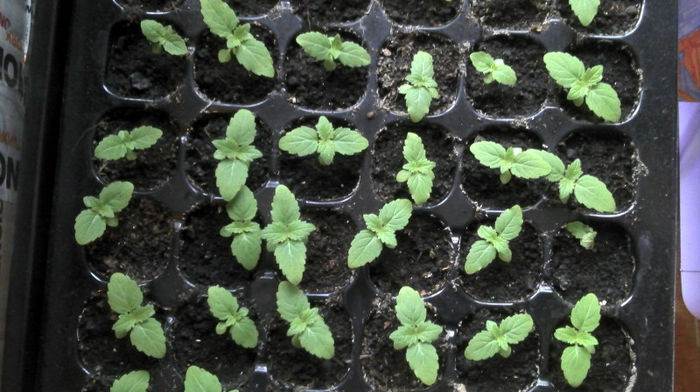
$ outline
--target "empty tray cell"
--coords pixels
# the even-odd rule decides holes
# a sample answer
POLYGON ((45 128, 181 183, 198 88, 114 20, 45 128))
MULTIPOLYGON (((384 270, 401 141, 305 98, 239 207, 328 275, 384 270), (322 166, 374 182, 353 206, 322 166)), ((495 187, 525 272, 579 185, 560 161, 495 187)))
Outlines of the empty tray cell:
POLYGON ((462 5, 462 0, 454 0, 450 2, 443 0, 380 0, 381 3, 388 17, 397 23, 404 25, 438 26, 446 24, 455 19, 462 5))
POLYGON ((643 0, 600 0, 598 11, 591 24, 584 27, 573 13, 568 0, 560 0, 559 5, 559 10, 566 23, 579 32, 583 34, 616 36, 626 34, 632 31, 638 23, 644 2, 643 0))
POLYGON ((274 8, 278 4, 278 0, 225 0, 226 3, 236 12, 237 16, 254 16, 266 14, 274 8))
POLYGON ((469 0, 471 7, 471 12, 484 26, 493 27, 501 29, 520 30, 536 30, 540 29, 551 9, 552 0, 469 0))
POLYGON ((367 13, 372 0, 291 0, 291 4, 296 15, 300 17, 303 23, 308 26, 314 26, 332 23, 346 23, 356 21, 363 17, 367 13))

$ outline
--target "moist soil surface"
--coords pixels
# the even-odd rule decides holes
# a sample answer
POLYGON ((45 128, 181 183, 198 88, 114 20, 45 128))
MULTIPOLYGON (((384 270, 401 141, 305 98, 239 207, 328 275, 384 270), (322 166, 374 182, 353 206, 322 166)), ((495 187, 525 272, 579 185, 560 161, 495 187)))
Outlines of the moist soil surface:
POLYGON ((106 86, 114 93, 120 96, 133 98, 150 99, 162 98, 175 91, 184 79, 186 63, 185 56, 173 56, 165 52, 158 54, 153 54, 151 43, 144 38, 139 25, 124 22, 115 25, 111 33, 105 79, 106 86))
POLYGON ((145 150, 137 150, 137 160, 130 161, 125 158, 114 160, 101 160, 93 157, 93 166, 98 176, 103 183, 111 183, 115 181, 128 181, 133 183, 136 189, 153 189, 162 185, 170 179, 177 163, 177 154, 179 143, 179 133, 176 125, 168 118, 167 114, 159 112, 128 110, 115 110, 102 118, 96 126, 93 138, 93 151, 101 140, 110 135, 115 135, 122 130, 131 131, 140 126, 153 126, 163 131, 163 135, 156 144, 145 150))
POLYGON ((433 56, 434 78, 438 84, 439 98, 432 100, 429 114, 436 114, 448 110, 456 101, 460 72, 460 54, 457 44, 441 34, 427 34, 419 33, 393 36, 385 43, 379 53, 377 74, 379 91, 382 106, 390 110, 403 113, 407 112, 405 97, 398 92, 400 86, 406 84, 405 77, 410 74, 411 64, 415 55, 419 50, 427 52, 433 56))
POLYGON ((507 392, 524 391, 537 380, 539 359, 539 337, 536 331, 532 331, 525 340, 516 345, 511 345, 512 353, 509 358, 504 358, 497 354, 492 358, 481 361, 472 361, 465 358, 464 352, 470 340, 479 332, 485 329, 486 320, 490 320, 499 323, 505 318, 513 314, 512 310, 492 308, 481 308, 474 313, 457 331, 455 339, 456 350, 457 382, 466 386, 469 392, 507 392))
POLYGON ((471 0, 471 12, 482 24, 493 27, 511 29, 535 30, 539 28, 545 20, 551 7, 551 0, 471 0))
MULTIPOLYGON (((367 88, 369 70, 368 66, 351 68, 336 62, 337 68, 332 71, 326 71, 322 63, 316 60, 306 53, 294 40, 287 48, 286 63, 286 75, 285 82, 289 99, 292 103, 302 107, 313 109, 333 110, 348 108, 358 103, 364 95, 367 88)), ((354 34, 344 31, 331 30, 322 32, 328 36, 340 33, 342 41, 351 41, 362 45, 359 37, 354 34)))
POLYGON ((490 117, 507 117, 529 115, 533 114, 540 110, 547 97, 548 75, 543 59, 546 49, 529 38, 502 35, 494 37, 481 42, 476 46, 475 51, 483 51, 490 54, 495 59, 503 59, 505 63, 513 68, 517 76, 517 83, 513 86, 504 85, 497 82, 485 84, 483 78, 484 74, 477 72, 469 58, 467 67, 466 88, 467 94, 476 110, 490 117))
MULTIPOLYGON (((621 103, 621 122, 626 120, 638 106, 641 86, 641 78, 638 73, 638 67, 632 55, 627 46, 609 42, 598 41, 587 45, 574 47, 570 50, 571 54, 579 58, 587 68, 597 65, 603 65, 604 69, 602 82, 610 84, 617 93, 621 103)), ((566 99, 567 93, 557 86, 558 91, 557 98, 559 103, 569 115, 578 120, 594 122, 602 122, 603 120, 590 111, 585 103, 578 107, 566 99)))
MULTIPOLYGON (((549 187, 549 183, 545 179, 531 180, 526 180, 513 177, 508 184, 502 184, 499 178, 500 173, 498 169, 491 169, 479 163, 467 147, 464 153, 462 162, 463 166, 462 185, 463 190, 471 200, 484 209, 497 209, 504 210, 518 204, 524 208, 536 204, 549 187)), ((525 149, 530 148, 543 149, 541 142, 535 133, 522 129, 492 127, 476 135, 476 140, 472 139, 467 146, 471 146, 474 141, 492 141, 500 144, 507 148, 512 146, 525 149)))
POLYGON ((414 212, 406 228, 396 233, 398 245, 395 249, 384 248, 379 258, 370 265, 370 277, 379 290, 384 293, 397 295, 402 286, 409 286, 425 295, 436 292, 443 287, 449 275, 452 265, 453 249, 451 241, 451 232, 441 220, 431 215, 421 214, 414 212))
POLYGON ((168 11, 180 6, 184 0, 118 0, 118 2, 128 9, 132 7, 138 9, 148 12, 153 11, 168 11))
POLYGON ((205 204, 196 208, 187 215, 184 226, 180 232, 181 256, 179 262, 179 268, 186 279, 193 283, 205 286, 220 285, 228 289, 240 288, 253 280, 255 271, 246 271, 232 254, 231 249, 232 238, 223 237, 219 235, 220 229, 231 222, 223 205, 205 204))
POLYGON ((371 171, 374 190, 386 203, 399 198, 411 199, 407 184, 396 182, 396 175, 406 163, 403 153, 407 132, 414 132, 420 136, 426 151, 426 157, 437 164, 433 171, 435 175, 431 195, 426 204, 431 205, 438 203, 447 197, 453 185, 457 163, 454 139, 449 136, 447 131, 439 125, 429 124, 416 125, 408 122, 399 122, 391 125, 378 134, 372 153, 372 164, 371 171))
MULTIPOLYGON (((194 123, 188 135, 186 146, 186 174, 189 181, 197 190, 210 195, 218 195, 218 189, 216 183, 215 171, 219 162, 213 156, 216 149, 212 142, 213 140, 226 138, 226 129, 233 115, 212 114, 203 116, 194 123)), ((264 186, 270 176, 270 158, 272 154, 272 139, 271 130, 257 118, 256 123, 257 132, 253 145, 263 153, 263 157, 255 160, 250 164, 248 179, 245 184, 254 191, 264 186)))
POLYGON ((572 11, 568 1, 560 2, 559 9, 562 16, 568 24, 581 33, 595 35, 621 35, 627 33, 637 24, 643 0, 601 0, 599 5, 598 12, 590 25, 586 27, 582 26, 577 18, 572 11))
POLYGON ((330 23, 342 23, 355 21, 363 17, 369 9, 371 0, 291 0, 291 5, 293 6, 295 14, 298 15, 306 26, 317 26, 330 23))
MULTIPOLYGON (((219 321, 210 313, 206 298, 193 296, 183 303, 176 309, 174 322, 170 331, 169 342, 171 342, 174 359, 178 371, 184 375, 188 367, 194 365, 203 368, 216 375, 224 385, 239 385, 247 379, 254 369, 256 350, 243 348, 233 341, 228 331, 222 335, 217 335, 215 329, 219 321)), ((240 306, 248 308, 251 312, 249 315, 257 325, 256 313, 250 306, 238 298, 240 306)))
POLYGON ((108 280, 111 275, 116 272, 122 272, 138 282, 148 281, 156 278, 165 270, 171 259, 172 236, 173 232, 172 215, 166 208, 159 203, 145 197, 134 197, 126 208, 117 214, 119 221, 118 227, 107 227, 103 236, 85 247, 85 255, 89 267, 104 280, 108 280))
MULTIPOLYGON (((551 340, 549 361, 550 379, 559 392, 619 392, 625 390, 629 382, 632 373, 633 361, 630 354, 630 340, 618 323, 611 319, 603 317, 598 328, 592 334, 600 341, 595 353, 591 359, 591 367, 583 384, 577 388, 570 387, 564 378, 560 365, 560 359, 563 351, 567 346, 555 339, 551 340)), ((562 324, 558 327, 563 327, 570 324, 562 324)))
POLYGON ((310 306, 319 308, 319 312, 330 329, 334 339, 335 355, 331 360, 323 360, 312 355, 303 349, 294 347, 291 342, 291 337, 287 336, 289 324, 278 318, 274 320, 270 328, 268 365, 270 374, 275 381, 268 386, 268 391, 272 392, 313 389, 326 389, 339 384, 350 368, 352 356, 353 334, 350 317, 343 307, 338 299, 331 298, 325 302, 312 302, 310 306))
POLYGON ((476 234, 478 227, 483 224, 493 227, 494 221, 474 222, 469 228, 469 235, 464 237, 459 260, 462 284, 468 294, 480 300, 492 302, 512 302, 526 298, 535 292, 542 277, 544 267, 543 248, 542 242, 533 226, 527 223, 523 224, 522 230, 518 237, 510 242, 510 248, 513 255, 511 263, 504 262, 497 258, 489 265, 475 274, 467 275, 463 267, 470 248, 473 243, 480 239, 476 234))
MULTIPOLYGON (((239 104, 250 104, 262 101, 274 90, 278 87, 277 79, 258 76, 246 70, 232 54, 232 60, 227 63, 220 63, 218 59, 218 51, 227 47, 225 40, 205 30, 197 41, 197 48, 194 55, 195 75, 195 81, 200 92, 211 100, 239 104)), ((277 64, 277 44, 273 34, 267 29, 256 24, 251 24, 251 33, 259 40, 263 42, 271 54, 275 65, 277 64)))
POLYGON ((614 225, 600 224, 585 222, 597 231, 594 250, 587 250, 580 246, 580 242, 563 228, 554 239, 552 262, 547 274, 554 286, 566 300, 574 303, 584 295, 590 292, 595 293, 601 300, 605 300, 609 303, 620 303, 630 296, 632 289, 636 264, 631 238, 621 227, 614 225))
POLYGON ((461 1, 446 2, 443 0, 381 0, 380 2, 389 18, 397 23, 405 25, 413 25, 436 26, 447 24, 456 17, 461 5, 461 1))
POLYGON ((267 13, 278 4, 278 0, 225 0, 225 2, 229 4, 235 11, 238 16, 245 16, 262 15, 267 13))

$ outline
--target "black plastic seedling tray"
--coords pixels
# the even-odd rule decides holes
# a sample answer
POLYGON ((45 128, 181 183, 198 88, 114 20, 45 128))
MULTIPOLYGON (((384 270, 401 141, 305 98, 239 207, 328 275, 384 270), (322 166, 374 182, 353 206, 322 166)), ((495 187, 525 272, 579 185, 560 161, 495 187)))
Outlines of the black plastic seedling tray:
MULTIPOLYGON (((603 301, 604 320, 597 334, 601 342, 583 391, 668 391, 672 390, 674 269, 677 255, 678 215, 675 71, 676 2, 667 0, 609 1, 598 25, 588 32, 559 12, 565 5, 547 1, 537 12, 508 19, 508 6, 502 24, 483 13, 484 1, 456 1, 444 25, 428 27, 409 26, 411 20, 423 20, 430 12, 405 12, 377 0, 366 1, 368 8, 347 24, 324 23, 340 1, 319 8, 323 14, 295 16, 290 2, 271 3, 264 15, 242 18, 268 30, 267 41, 276 43, 277 78, 271 84, 241 79, 222 90, 217 79, 203 79, 194 66, 204 67, 205 31, 197 0, 184 0, 168 11, 144 13, 140 7, 122 7, 120 1, 98 0, 74 4, 62 107, 56 172, 41 322, 41 348, 21 391, 106 391, 114 378, 134 369, 150 369, 153 391, 181 391, 185 365, 197 364, 219 375, 228 390, 238 386, 243 391, 317 390, 376 391, 423 390, 411 377, 402 354, 392 352, 388 338, 394 322, 392 297, 404 283, 421 290, 431 304, 431 318, 447 330, 440 342, 440 377, 431 391, 567 391, 557 363, 562 347, 551 338, 554 329, 566 321, 570 307, 581 295, 593 290, 603 301), (256 188, 263 222, 269 222, 269 205, 277 183, 287 184, 302 201, 304 215, 323 229, 308 244, 329 253, 327 258, 310 255, 308 277, 302 284, 330 322, 337 344, 337 359, 326 363, 289 350, 276 318, 274 295, 280 276, 269 253, 255 272, 247 275, 237 265, 217 231, 225 219, 221 201, 212 193, 206 134, 242 107, 252 110, 259 120, 257 141, 269 158, 252 170, 250 186, 256 188), (344 269, 346 251, 353 234, 362 226, 362 214, 376 212, 384 201, 404 195, 391 184, 391 146, 409 129, 426 139, 427 152, 439 155, 436 197, 424 208, 416 208, 410 227, 399 237, 400 247, 359 271, 344 269), (112 235, 85 249, 74 243, 73 224, 84 195, 97 194, 103 182, 134 174, 131 167, 121 173, 90 158, 97 138, 120 127, 129 128, 149 122, 166 128, 166 141, 155 160, 146 163, 155 177, 146 179, 112 235), (615 214, 596 214, 573 205, 561 206, 552 187, 539 182, 532 187, 516 182, 503 188, 471 160, 467 148, 477 136, 512 144, 546 147, 568 161, 581 157, 585 169, 610 185, 620 208, 615 214), (304 95, 297 75, 284 72, 294 67, 295 35, 312 27, 360 36, 373 58, 363 91, 347 91, 357 102, 339 110, 343 98, 321 99, 318 105, 304 95), (446 96, 423 122, 414 125, 387 94, 386 60, 399 52, 408 37, 440 36, 450 48, 433 50, 437 63, 444 53, 453 54, 455 66, 437 79, 454 76, 455 83, 441 86, 446 96), (541 53, 557 50, 573 50, 589 65, 605 64, 605 78, 621 91, 624 121, 606 125, 569 106, 542 72, 541 53), (155 303, 169 339, 168 354, 162 361, 148 360, 111 334, 111 314, 105 300, 106 280, 115 271, 124 271, 142 282, 147 299, 155 303), (281 134, 300 121, 314 121, 321 115, 353 125, 370 140, 370 148, 356 161, 348 160, 330 174, 309 163, 291 160, 276 147, 281 134), (503 209, 517 203, 525 207, 526 233, 511 265, 497 265, 480 275, 464 275, 464 258, 478 223, 491 220, 503 209), (495 319, 526 309, 535 319, 536 331, 510 359, 474 364, 463 359, 465 344, 488 318, 495 319), (145 63, 141 75, 119 66, 130 59, 118 50, 131 46, 129 33, 144 16, 172 24, 189 39, 190 55, 173 63, 145 63), (211 283, 233 290, 244 305, 250 307, 262 332, 258 350, 245 352, 216 335, 203 296, 211 283), (468 56, 474 47, 491 49, 506 57, 519 55, 514 65, 523 78, 523 93, 479 90, 468 56), (600 231, 596 252, 586 254, 561 228, 571 220, 583 220, 600 231), (494 101, 506 108, 523 107, 530 113, 494 114, 494 101), (311 267, 315 263, 330 263, 329 267, 311 267), (528 48, 524 58, 517 48, 528 48)), ((311 86, 324 93, 359 83, 351 72, 342 83, 311 86)), ((232 2, 262 7, 269 2, 232 2)), ((414 44, 431 48, 431 38, 414 44)))

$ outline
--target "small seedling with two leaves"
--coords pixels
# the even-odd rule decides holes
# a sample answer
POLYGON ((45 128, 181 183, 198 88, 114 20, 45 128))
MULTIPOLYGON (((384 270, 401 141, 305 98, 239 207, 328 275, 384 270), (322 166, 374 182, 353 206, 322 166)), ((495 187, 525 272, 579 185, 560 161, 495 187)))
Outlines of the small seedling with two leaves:
POLYGON ((574 14, 578 17, 579 22, 585 27, 590 25, 598 12, 598 8, 600 4, 600 0, 568 0, 574 14))
POLYGON ((95 240, 103 235, 107 226, 112 227, 116 227, 119 221, 116 214, 126 208, 132 196, 134 188, 133 184, 129 182, 114 182, 105 187, 100 193, 98 197, 89 196, 83 197, 83 203, 88 208, 84 210, 76 217, 74 228, 76 241, 80 245, 85 245, 95 240))
POLYGON ((309 301, 305 294, 296 286, 288 282, 281 282, 276 295, 277 301, 277 308, 282 319, 289 323, 289 327, 287 335, 292 337, 292 343, 294 347, 302 348, 311 354, 322 359, 331 359, 334 355, 334 340, 329 328, 320 314, 318 308, 311 308, 309 301))
POLYGON ((164 50, 168 53, 175 56, 182 56, 187 54, 188 52, 186 44, 184 40, 179 34, 175 32, 172 26, 162 24, 154 20, 143 20, 140 24, 141 30, 146 39, 152 43, 152 52, 159 55, 164 50))
POLYGON ((558 52, 551 52, 544 55, 544 62, 550 75, 561 87, 569 89, 567 99, 573 102, 576 106, 580 106, 585 102, 589 109, 599 117, 609 122, 618 122, 621 117, 621 103, 618 95, 611 85, 603 82, 603 66, 599 65, 586 69, 582 61, 568 53, 558 52))
POLYGON ((534 150, 530 149, 523 151, 522 148, 514 147, 505 148, 501 145, 497 143, 489 141, 479 141, 474 143, 470 147, 470 151, 481 164, 490 168, 500 170, 500 180, 502 184, 508 184, 513 176, 524 179, 534 179, 543 177, 548 175, 552 170, 546 161, 534 150))
POLYGON ((490 54, 480 51, 470 54, 470 59, 472 64, 478 72, 484 73, 484 83, 489 84, 495 81, 501 84, 512 86, 516 84, 517 78, 515 71, 510 66, 506 65, 503 59, 494 59, 490 54))
POLYGON ((437 164, 427 159, 425 149, 421 138, 415 133, 409 132, 406 137, 403 149, 403 155, 407 163, 403 165, 402 170, 398 172, 396 178, 398 182, 402 183, 406 182, 412 198, 417 205, 424 205, 430 197, 435 176, 433 170, 437 164))
POLYGON ((412 213, 412 205, 410 201, 406 199, 398 199, 387 204, 382 207, 378 215, 372 214, 367 214, 363 215, 364 220, 367 228, 360 231, 354 238, 351 244, 348 255, 348 266, 352 269, 361 267, 369 263, 378 258, 382 251, 384 245, 393 250, 397 245, 396 232, 405 228, 408 223, 412 213))
POLYGON ((439 98, 438 84, 434 79, 433 57, 428 53, 423 51, 418 51, 414 57, 411 66, 411 73, 405 79, 407 83, 399 87, 399 93, 405 96, 406 103, 409 115, 413 122, 419 122, 428 114, 432 100, 439 98))
POLYGON ((433 385, 437 378, 439 367, 437 350, 433 344, 443 331, 442 327, 426 320, 427 316, 426 307, 419 293, 410 287, 402 287, 396 300, 396 314, 401 326, 395 331, 391 333, 390 338, 394 343, 394 350, 401 350, 406 349, 406 359, 417 378, 426 385, 433 385))
POLYGON ((336 153, 343 155, 350 156, 365 150, 369 145, 368 140, 364 137, 356 130, 344 127, 334 128, 332 124, 325 116, 321 116, 315 128, 315 129, 305 126, 298 127, 287 133, 280 139, 279 144, 280 149, 294 155, 302 157, 317 153, 319 154, 318 159, 321 165, 331 165, 336 153))
POLYGON ((110 307, 113 311, 119 314, 118 318, 112 328, 118 340, 129 335, 131 343, 138 350, 151 357, 160 359, 164 357, 166 352, 166 340, 161 323, 154 318, 155 310, 153 305, 142 305, 143 295, 135 281, 121 273, 115 273, 110 277, 107 294, 110 307))
POLYGON ((247 181, 250 164, 255 160, 264 156, 253 144, 256 134, 256 127, 255 116, 249 110, 241 109, 233 116, 226 130, 226 135, 224 139, 215 140, 211 143, 216 147, 214 158, 219 161, 215 172, 216 184, 223 199, 229 201, 235 197, 247 181))
POLYGON ((580 241, 580 245, 584 248, 589 250, 593 249, 595 244, 595 240, 597 233, 593 228, 579 221, 569 222, 565 227, 566 229, 572 236, 580 241))
POLYGON ((497 354, 504 358, 510 357, 512 350, 511 345, 518 344, 527 338, 534 327, 533 319, 530 315, 525 313, 510 316, 501 321, 500 325, 495 322, 490 320, 486 321, 486 329, 476 334, 469 342, 464 354, 467 359, 474 361, 479 361, 491 358, 497 354))
MULTIPOLYGON (((197 366, 191 366, 186 370, 185 381, 185 392, 224 392, 220 381, 217 376, 197 366)), ((239 392, 238 389, 228 391, 231 392, 239 392)))
POLYGON ((561 359, 561 368, 568 383, 573 387, 577 387, 581 385, 585 379, 590 368, 591 357, 595 352, 595 348, 598 344, 598 340, 591 334, 599 325, 601 314, 601 309, 598 299, 595 294, 589 293, 580 299, 573 308, 570 319, 573 326, 558 328, 553 335, 558 340, 571 346, 564 349, 561 359))
POLYGON ((509 242, 518 236, 522 228, 523 220, 521 207, 517 205, 506 210, 495 220, 495 227, 483 225, 478 228, 477 234, 481 239, 473 243, 468 253, 466 260, 465 269, 467 274, 473 274, 483 269, 496 259, 496 255, 501 260, 509 263, 512 259, 512 252, 509 246, 509 242))
POLYGON ((222 0, 201 0, 201 12, 205 22, 212 33, 226 40, 226 48, 218 51, 218 58, 221 63, 226 63, 232 60, 232 54, 244 68, 253 74, 270 78, 274 77, 275 71, 272 57, 264 43, 256 39, 250 32, 251 24, 240 24, 235 12, 222 0))
POLYGON ((138 371, 133 371, 122 376, 115 380, 110 389, 110 392, 146 392, 149 387, 150 379, 150 375, 148 371, 144 370, 136 370, 138 371))
POLYGON ((231 244, 231 250, 236 259, 246 270, 251 271, 257 266, 261 254, 262 242, 262 231, 259 224, 253 220, 258 212, 258 205, 253 193, 245 184, 231 201, 227 203, 226 210, 228 215, 232 222, 220 229, 220 235, 227 238, 233 237, 231 244))
POLYGON ((299 204, 290 190, 285 185, 280 185, 276 188, 272 204, 271 212, 272 222, 263 229, 262 236, 267 242, 267 248, 269 252, 274 252, 275 259, 285 277, 292 283, 297 285, 301 282, 305 270, 306 256, 306 243, 309 236, 316 228, 313 224, 301 220, 299 204))
POLYGON ((369 53, 359 44, 349 41, 343 41, 338 33, 332 37, 319 32, 309 32, 298 35, 296 41, 308 55, 319 61, 322 61, 326 71, 334 71, 337 67, 336 60, 346 67, 358 67, 370 65, 371 59, 369 53))
POLYGON ((213 286, 208 288, 208 296, 207 301, 211 312, 213 316, 220 320, 216 327, 216 333, 221 336, 228 330, 235 343, 246 348, 253 348, 257 347, 259 334, 254 322, 248 317, 249 311, 247 308, 239 306, 237 299, 227 290, 218 286, 213 286))
POLYGON ((160 129, 150 126, 143 126, 132 129, 132 131, 125 130, 121 130, 115 135, 108 135, 99 142, 94 153, 95 157, 104 160, 116 160, 124 158, 130 161, 137 160, 137 155, 136 151, 147 149, 156 144, 161 137, 163 133, 160 129))

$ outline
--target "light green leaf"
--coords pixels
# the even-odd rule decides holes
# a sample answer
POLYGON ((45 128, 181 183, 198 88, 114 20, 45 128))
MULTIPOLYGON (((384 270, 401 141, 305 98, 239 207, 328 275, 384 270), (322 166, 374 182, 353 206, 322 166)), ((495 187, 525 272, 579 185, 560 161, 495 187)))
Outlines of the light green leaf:
POLYGON ((384 226, 394 231, 396 231, 404 229, 408 223, 412 213, 412 205, 410 201, 406 199, 397 199, 383 206, 378 215, 384 226))
POLYGON ((335 147, 333 141, 320 141, 318 145, 319 161, 322 165, 326 165, 326 166, 331 164, 335 155, 335 147))
POLYGON ((216 184, 219 191, 224 200, 229 201, 235 197, 245 183, 248 177, 248 172, 249 166, 244 162, 236 160, 224 160, 219 162, 215 171, 216 180, 216 184))
POLYGON ((418 343, 418 334, 417 327, 412 325, 402 325, 392 332, 389 337, 393 342, 393 346, 395 350, 401 350, 418 343))
POLYGON ((433 61, 433 57, 429 53, 422 51, 418 51, 414 56, 411 65, 411 76, 420 76, 423 80, 428 79, 432 79, 434 75, 433 61))
POLYGON ((360 45, 356 43, 352 42, 342 42, 340 50, 341 51, 337 59, 344 65, 350 67, 355 67, 366 66, 370 64, 371 60, 369 53, 360 45))
POLYGON ((146 392, 149 386, 150 378, 149 372, 145 370, 139 370, 137 371, 133 371, 122 376, 114 382, 109 392, 146 392))
POLYGON ((358 132, 350 129, 341 127, 334 130, 333 140, 336 152, 343 155, 350 156, 365 150, 369 145, 368 140, 358 132))
POLYGON ((397 317, 401 324, 408 326, 421 324, 426 320, 427 314, 423 300, 418 292, 410 287, 404 286, 400 290, 396 300, 396 311, 397 317))
POLYGON ((421 343, 408 348, 406 354, 406 358, 415 375, 426 385, 433 385, 437 379, 439 365, 437 352, 434 346, 425 343, 421 343))
POLYGON ((470 275, 479 271, 487 266, 496 258, 497 250, 493 245, 486 241, 482 240, 477 240, 471 247, 467 256, 465 267, 466 273, 470 275))
POLYGON ((495 60, 495 68, 492 74, 493 78, 498 82, 505 85, 512 86, 517 83, 517 76, 513 68, 506 64, 500 59, 495 60))
POLYGON ((300 219, 300 209, 295 197, 289 189, 289 188, 284 185, 278 185, 275 190, 275 193, 272 204, 271 214, 273 221, 285 224, 287 224, 300 219))
POLYGON ((130 336, 131 343, 140 351, 151 357, 159 359, 165 357, 166 347, 165 343, 166 339, 161 324, 157 320, 150 318, 140 324, 135 325, 131 331, 130 336))
POLYGON ((424 343, 431 343, 437 340, 439 336, 443 331, 442 327, 433 323, 429 321, 418 324, 417 331, 419 335, 419 340, 424 343))
POLYGON ((236 257, 237 260, 246 270, 251 271, 257 266, 262 250, 262 239, 260 230, 255 232, 238 234, 234 238, 231 245, 232 254, 236 257))
POLYGON ((587 69, 581 79, 581 82, 588 87, 591 87, 602 81, 603 71, 604 69, 602 65, 597 65, 588 69, 587 69))
POLYGON ((510 344, 516 344, 526 339, 529 334, 534 328, 534 323, 532 318, 529 314, 526 313, 522 314, 518 314, 507 317, 500 323, 499 328, 506 342, 510 344))
POLYGON ((571 163, 566 169, 564 177, 569 180, 574 181, 578 179, 584 173, 581 169, 581 163, 580 159, 577 159, 571 163))
POLYGON ((208 290, 208 295, 207 302, 213 316, 222 321, 226 321, 230 317, 235 316, 239 308, 239 305, 237 300, 230 292, 223 288, 218 286, 211 286, 208 290))
POLYGON ((250 111, 246 109, 241 109, 235 113, 230 120, 226 130, 226 139, 233 141, 239 146, 244 146, 252 144, 256 135, 256 124, 255 115, 250 111))
POLYGON ((578 346, 571 346, 564 349, 561 359, 561 368, 568 383, 573 387, 577 387, 581 385, 585 379, 590 368, 591 354, 582 347, 578 346))
POLYGON ((489 226, 483 225, 477 229, 477 234, 479 237, 492 243, 498 238, 499 234, 495 229, 489 226))
POLYGON ((481 164, 493 169, 500 168, 504 163, 506 156, 506 149, 497 143, 488 141, 481 141, 472 144, 470 147, 470 151, 481 164))
POLYGON ((380 255, 383 248, 381 240, 371 230, 361 230, 354 238, 351 244, 348 255, 348 266, 352 269, 358 268, 373 261, 380 255))
POLYGON ((408 132, 405 140, 403 150, 402 150, 404 158, 407 162, 413 162, 420 161, 426 158, 426 152, 421 138, 416 134, 412 132, 408 132))
POLYGON ((256 75, 271 78, 275 77, 275 72, 273 60, 271 55, 265 44, 255 38, 251 38, 242 42, 240 46, 235 49, 235 54, 238 61, 246 69, 256 75))
POLYGON ((492 357, 498 353, 500 349, 497 338, 488 330, 484 330, 477 333, 469 342, 464 354, 467 359, 474 361, 481 361, 492 357))
POLYGON ((303 126, 295 129, 285 134, 279 141, 279 148, 284 151, 294 155, 302 156, 307 156, 316 152, 318 147, 318 136, 317 131, 309 127, 303 126))
POLYGON ((218 378, 214 375, 203 369, 196 366, 190 366, 187 370, 185 378, 185 392, 222 392, 222 387, 218 378))
POLYGON ((540 157, 540 155, 532 150, 526 150, 516 155, 513 163, 511 169, 513 175, 520 178, 529 179, 539 178, 548 175, 551 171, 550 165, 540 157))
POLYGON ((555 329, 554 337, 558 340, 565 343, 570 344, 576 344, 577 336, 579 331, 572 327, 566 326, 568 327, 563 327, 555 329))
POLYGON ((115 213, 122 211, 128 204, 132 196, 134 188, 133 184, 129 182, 123 182, 117 181, 108 185, 100 192, 99 197, 100 201, 110 208, 115 213))
POLYGON ((546 67, 549 72, 551 77, 561 86, 565 88, 569 88, 577 81, 581 79, 585 71, 585 66, 579 59, 567 53, 559 52, 551 52, 544 55, 544 60, 546 67))
POLYGON ((300 241, 286 240, 275 248, 274 253, 276 261, 285 277, 293 284, 297 285, 301 282, 305 268, 306 252, 306 247, 304 243, 300 241))
POLYGON ((234 11, 222 0, 201 0, 201 12, 205 22, 213 34, 225 38, 234 31, 239 22, 234 11))
POLYGON ((490 73, 495 65, 494 58, 488 53, 481 51, 470 53, 470 60, 472 64, 476 69, 478 71, 482 73, 490 73))
POLYGON ((412 198, 417 205, 421 205, 425 204, 430 197, 432 190, 433 182, 433 178, 428 175, 417 173, 415 173, 410 175, 407 181, 407 184, 412 198))
POLYGON ((589 293, 580 299, 573 308, 571 315, 571 321, 573 326, 579 330, 586 332, 593 332, 598 327, 601 316, 601 308, 598 299, 595 294, 589 293))
POLYGON ((76 217, 74 227, 76 242, 80 245, 85 245, 93 241, 102 236, 106 229, 106 224, 105 219, 100 216, 91 209, 81 211, 79 215, 76 217))
POLYGON ((411 119, 414 123, 420 122, 429 112, 432 96, 431 92, 427 88, 421 87, 410 87, 399 92, 405 95, 406 103, 408 112, 411 119))
POLYGON ((566 178, 562 178, 559 183, 559 193, 560 199, 563 203, 567 203, 571 194, 572 194, 576 183, 566 178))
POLYGON ((569 3, 574 13, 578 18, 580 22, 584 27, 589 26, 596 15, 598 11, 600 0, 569 0, 569 3))
POLYGON ((321 33, 317 32, 309 32, 297 36, 296 41, 303 49, 308 54, 319 61, 324 61, 330 58, 331 42, 328 37, 321 33))
POLYGON ((162 137, 163 133, 160 129, 150 126, 142 126, 138 127, 131 131, 131 141, 133 144, 133 150, 139 150, 146 149, 152 146, 157 143, 160 138, 162 137))
POLYGON ((231 336, 235 343, 245 348, 255 348, 258 343, 259 333, 253 321, 247 317, 243 317, 234 324, 231 328, 231 336))
POLYGON ((311 354, 323 359, 331 359, 334 355, 334 341, 329 328, 319 316, 318 320, 307 327, 299 336, 299 340, 303 348, 311 354))
POLYGON ((306 241, 308 237, 316 228, 314 225, 303 221, 295 221, 287 225, 287 237, 292 240, 297 241, 306 241))
POLYGON ((586 249, 593 249, 595 239, 597 234, 593 228, 579 221, 575 221, 567 224, 565 229, 570 232, 572 236, 580 240, 580 245, 586 249))
POLYGON ((233 199, 227 203, 226 208, 228 217, 234 221, 249 221, 253 219, 257 213, 258 207, 257 202, 252 191, 247 186, 243 186, 233 199))
POLYGON ((95 157, 100 159, 107 160, 117 160, 123 158, 126 154, 128 150, 126 144, 123 140, 116 135, 108 135, 100 141, 96 148, 94 153, 95 157))
POLYGON ((547 175, 547 180, 551 182, 557 182, 563 178, 565 170, 565 166, 561 159, 552 153, 545 151, 532 149, 534 150, 529 150, 535 153, 550 166, 551 170, 548 176, 547 175))
POLYGON ((496 219, 495 226, 495 230, 499 233, 500 237, 508 241, 512 240, 518 236, 522 228, 523 220, 522 211, 520 205, 516 205, 506 210, 496 219))
POLYGON ((574 190, 574 194, 577 200, 584 205, 599 212, 614 212, 616 209, 616 205, 613 196, 602 181, 590 175, 584 175, 577 180, 574 190))
POLYGON ((121 273, 113 273, 109 280, 107 295, 110 308, 117 313, 122 314, 130 312, 140 306, 143 301, 143 295, 136 282, 127 276, 121 273))
POLYGON ((598 116, 609 122, 616 122, 620 121, 621 115, 621 103, 615 90, 608 83, 599 83, 589 89, 588 93, 585 100, 588 107, 590 109, 598 116))
POLYGON ((303 312, 310 309, 310 304, 306 296, 299 288, 286 281, 279 284, 276 296, 277 300, 277 308, 280 315, 283 319, 290 323, 303 312))

